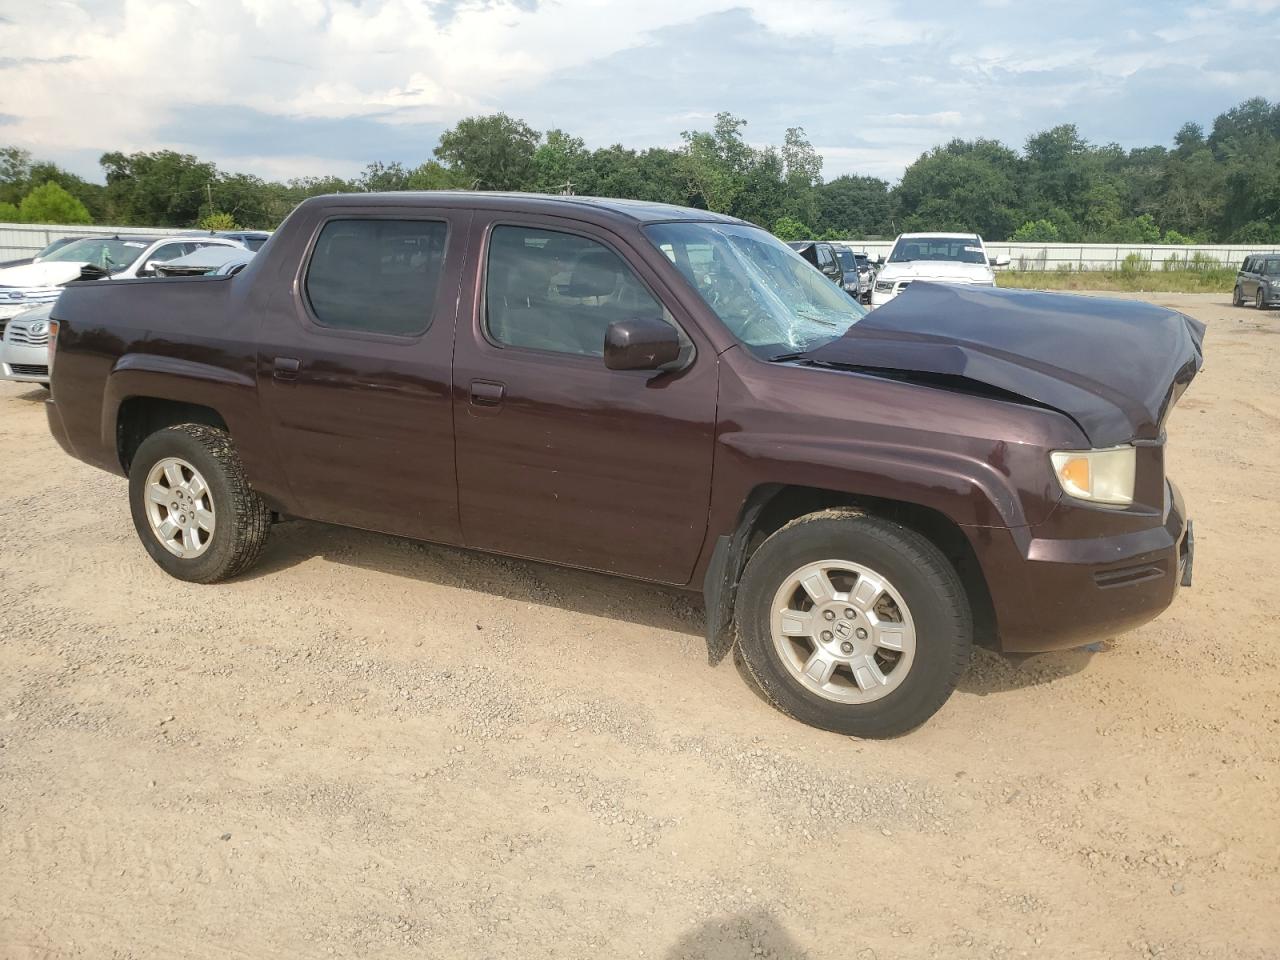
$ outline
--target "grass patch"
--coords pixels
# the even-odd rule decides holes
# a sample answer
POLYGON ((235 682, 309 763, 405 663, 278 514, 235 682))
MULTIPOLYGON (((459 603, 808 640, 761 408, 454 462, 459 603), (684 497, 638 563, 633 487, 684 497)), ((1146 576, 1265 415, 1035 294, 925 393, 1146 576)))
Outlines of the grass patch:
POLYGON ((1104 270, 996 271, 996 278, 998 287, 1050 290, 1076 290, 1128 292, 1215 293, 1231 294, 1237 271, 1227 268, 1181 270, 1104 270))

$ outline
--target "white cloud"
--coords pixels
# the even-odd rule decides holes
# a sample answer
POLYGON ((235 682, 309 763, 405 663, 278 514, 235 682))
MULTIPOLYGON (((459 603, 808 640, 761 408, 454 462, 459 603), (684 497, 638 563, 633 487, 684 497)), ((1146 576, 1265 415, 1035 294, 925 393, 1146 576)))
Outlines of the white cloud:
MULTIPOLYGON (((771 135, 800 122, 823 147, 828 176, 851 170, 894 176, 923 150, 953 137, 999 136, 1017 144, 1029 131, 1061 122, 1112 118, 1112 128, 1133 127, 1122 100, 1126 83, 1177 67, 1186 79, 1169 89, 1169 110, 1207 92, 1222 100, 1219 110, 1250 94, 1280 97, 1280 74, 1241 60, 1230 26, 1255 18, 1254 39, 1277 36, 1276 0, 1221 0, 1216 4, 1110 8, 1096 0, 1068 10, 1015 4, 975 17, 971 9, 939 5, 909 15, 893 0, 868 5, 836 0, 636 0, 241 0, 0 0, 0 142, 16 143, 52 159, 89 157, 101 150, 189 149, 237 168, 274 177, 347 171, 357 165, 349 143, 326 158, 323 137, 347 124, 371 142, 408 144, 405 158, 374 153, 366 159, 420 159, 429 153, 436 129, 471 113, 522 109, 532 122, 615 142, 675 143, 682 129, 706 126, 720 109, 750 118, 752 134, 771 135), (303 144, 258 143, 252 123, 265 118, 321 131, 303 144), (713 15, 741 29, 734 41, 693 29, 713 15), (859 92, 848 112, 838 104, 844 85, 859 92), (665 66, 679 78, 664 85, 656 72, 665 66)), ((1185 119, 1209 119, 1190 111, 1169 126, 1166 137, 1185 119)))

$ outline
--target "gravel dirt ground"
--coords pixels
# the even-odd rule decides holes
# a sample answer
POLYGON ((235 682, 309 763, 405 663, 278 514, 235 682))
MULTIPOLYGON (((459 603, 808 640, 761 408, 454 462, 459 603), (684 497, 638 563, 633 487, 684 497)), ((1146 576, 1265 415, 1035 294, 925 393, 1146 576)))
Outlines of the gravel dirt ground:
POLYGON ((127 513, 125 482, 66 458, 46 433, 42 389, 0 383, 0 957, 15 958, 507 958, 1275 957, 1280 955, 1280 606, 1275 545, 1280 535, 1280 314, 1230 308, 1224 296, 1152 296, 1209 322, 1208 363, 1170 423, 1170 465, 1197 522, 1196 581, 1158 621, 1098 647, 1012 662, 979 650, 956 695, 924 729, 890 742, 860 742, 806 728, 767 708, 728 662, 707 667, 698 597, 608 578, 304 522, 277 526, 261 567, 236 582, 206 588, 169 580, 141 551, 127 513))

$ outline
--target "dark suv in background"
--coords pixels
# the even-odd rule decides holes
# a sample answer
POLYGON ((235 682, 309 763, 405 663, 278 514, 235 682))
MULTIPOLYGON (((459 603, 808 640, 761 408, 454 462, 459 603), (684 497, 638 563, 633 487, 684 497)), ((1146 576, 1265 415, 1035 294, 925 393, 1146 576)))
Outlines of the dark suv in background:
POLYGON ((808 240, 810 241, 794 241, 787 244, 804 259, 814 266, 838 286, 844 287, 844 272, 837 258, 836 250, 832 244, 825 242, 808 240))
POLYGON ((1236 278, 1233 295, 1233 305, 1240 306, 1251 303, 1260 310, 1270 307, 1280 307, 1280 254, 1259 254, 1246 257, 1236 278))

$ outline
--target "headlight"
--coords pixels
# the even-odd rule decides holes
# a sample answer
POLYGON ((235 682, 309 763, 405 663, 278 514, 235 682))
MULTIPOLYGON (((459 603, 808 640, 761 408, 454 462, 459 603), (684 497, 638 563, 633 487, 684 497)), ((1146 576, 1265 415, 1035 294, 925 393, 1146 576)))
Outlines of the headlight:
POLYGON ((1051 452, 1050 457, 1055 473, 1062 488, 1070 496, 1093 502, 1118 505, 1132 505, 1135 484, 1136 448, 1128 445, 1106 449, 1059 451, 1051 452))
POLYGON ((878 292, 891 292, 893 287, 893 281, 877 281, 875 285, 875 290, 878 292))

